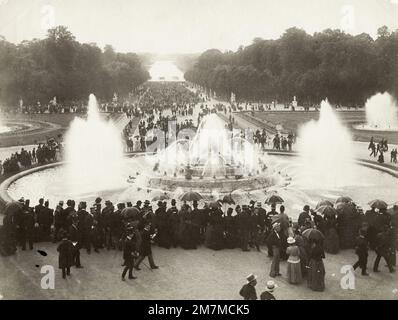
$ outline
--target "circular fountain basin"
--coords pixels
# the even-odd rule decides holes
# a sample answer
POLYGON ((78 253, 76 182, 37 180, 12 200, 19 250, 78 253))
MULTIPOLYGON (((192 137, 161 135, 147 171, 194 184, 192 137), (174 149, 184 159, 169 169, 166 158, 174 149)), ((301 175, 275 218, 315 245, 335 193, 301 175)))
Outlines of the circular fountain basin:
POLYGON ((357 130, 368 131, 387 132, 398 132, 398 126, 380 127, 372 126, 366 123, 361 123, 363 124, 359 124, 353 125, 353 128, 357 130))
MULTIPOLYGON (((379 197, 389 203, 397 202, 396 192, 398 185, 397 178, 385 172, 357 164, 356 169, 356 177, 350 185, 328 187, 312 186, 305 183, 300 171, 296 157, 290 157, 279 155, 270 155, 268 160, 273 169, 269 174, 278 174, 282 176, 284 183, 273 185, 266 182, 262 184, 262 178, 250 177, 240 180, 223 179, 211 181, 198 180, 198 184, 205 184, 209 187, 207 195, 212 194, 214 200, 221 195, 224 187, 235 189, 231 194, 237 203, 247 203, 251 200, 264 201, 267 192, 276 191, 285 201, 287 212, 292 218, 296 218, 305 204, 313 206, 321 199, 328 199, 333 201, 342 195, 350 196, 359 205, 366 209, 369 201, 379 197), (250 191, 244 190, 245 183, 249 183, 250 191)), ((23 196, 34 204, 41 198, 49 199, 50 205, 54 206, 60 200, 74 199, 78 201, 87 201, 90 205, 98 195, 115 203, 120 202, 143 200, 151 200, 159 191, 168 193, 171 198, 178 198, 183 192, 193 189, 192 180, 176 179, 152 182, 156 188, 146 185, 142 185, 138 176, 133 184, 124 179, 117 187, 100 190, 93 186, 80 192, 81 188, 68 188, 65 182, 66 167, 59 165, 25 175, 14 181, 7 188, 8 195, 15 200, 23 196)), ((130 159, 126 158, 126 178, 131 172, 131 167, 138 168, 145 165, 145 158, 138 156, 130 159)))

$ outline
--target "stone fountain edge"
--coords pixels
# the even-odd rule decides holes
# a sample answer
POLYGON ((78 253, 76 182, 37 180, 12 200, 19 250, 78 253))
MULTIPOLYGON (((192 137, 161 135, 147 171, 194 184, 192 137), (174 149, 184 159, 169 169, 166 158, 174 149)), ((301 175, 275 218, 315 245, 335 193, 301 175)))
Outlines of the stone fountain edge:
MULTIPOLYGON (((7 192, 11 184, 25 176, 29 175, 33 173, 56 167, 57 167, 66 163, 65 161, 60 161, 28 169, 11 176, 5 180, 0 184, 0 204, 3 208, 5 204, 9 202, 14 201, 7 192)), ((363 166, 376 170, 389 174, 398 179, 398 169, 392 168, 387 167, 379 164, 374 163, 369 160, 361 159, 356 159, 357 163, 363 166)), ((295 156, 299 155, 295 152, 271 151, 266 153, 270 155, 285 156, 295 156)), ((131 153, 126 153, 126 157, 131 157, 137 155, 142 155, 145 153, 137 152, 131 153)))

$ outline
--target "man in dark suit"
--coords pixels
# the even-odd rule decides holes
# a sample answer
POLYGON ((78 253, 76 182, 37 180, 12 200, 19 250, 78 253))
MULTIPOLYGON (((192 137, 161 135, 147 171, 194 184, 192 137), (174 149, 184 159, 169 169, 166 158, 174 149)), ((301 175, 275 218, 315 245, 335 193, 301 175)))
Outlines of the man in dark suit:
POLYGON ((271 247, 272 247, 273 258, 271 266, 270 275, 272 277, 281 276, 279 267, 280 261, 280 252, 282 245, 282 241, 281 237, 279 233, 281 229, 279 223, 274 223, 272 227, 273 227, 273 229, 267 239, 267 245, 271 247))
POLYGON ((127 229, 128 234, 125 240, 124 245, 123 251, 124 267, 122 274, 122 281, 125 281, 125 277, 128 271, 129 275, 128 276, 129 279, 135 279, 137 278, 133 276, 134 260, 138 255, 137 252, 137 244, 138 246, 135 230, 136 227, 131 227, 127 229))
POLYGON ((377 255, 374 264, 373 271, 375 272, 379 272, 378 268, 380 260, 381 260, 382 256, 386 262, 390 272, 391 273, 395 272, 391 262, 391 244, 389 240, 389 226, 385 225, 383 231, 377 234, 376 243, 377 243, 376 248, 376 253, 377 255))
POLYGON ((249 214, 248 211, 247 205, 243 205, 243 211, 239 205, 235 207, 235 209, 237 213, 236 219, 238 231, 239 233, 240 242, 242 251, 250 251, 249 247, 250 225, 250 221, 251 219, 249 214))
POLYGON ((302 213, 300 213, 298 220, 298 226, 300 227, 305 226, 306 221, 311 221, 312 219, 310 213, 310 209, 309 205, 305 205, 302 213))
POLYGON ((70 276, 70 268, 73 264, 73 255, 74 247, 72 243, 73 242, 68 239, 65 232, 62 237, 62 242, 58 245, 57 250, 59 253, 59 268, 62 269, 62 278, 66 280, 66 275, 70 276))
POLYGON ((139 266, 141 262, 146 258, 144 257, 148 257, 149 262, 151 270, 152 269, 158 269, 158 266, 156 266, 153 258, 151 244, 152 237, 151 230, 151 224, 147 223, 141 233, 141 243, 139 249, 139 256, 136 263, 135 264, 135 268, 136 270, 140 270, 139 266))
POLYGON ((47 241, 50 239, 51 231, 51 227, 53 223, 54 218, 53 213, 53 209, 49 209, 49 202, 48 200, 44 202, 44 207, 41 219, 38 218, 40 217, 37 217, 39 225, 39 228, 41 223, 41 228, 42 240, 47 241))
POLYGON ((355 270, 359 267, 360 267, 362 271, 362 275, 366 276, 370 275, 366 272, 367 267, 368 255, 368 242, 366 238, 365 239, 366 233, 366 231, 360 228, 359 232, 359 236, 356 240, 356 244, 355 251, 358 256, 358 260, 353 266, 354 270, 355 270))
POLYGON ((367 236, 367 240, 369 241, 369 245, 371 249, 375 249, 376 245, 376 237, 378 232, 377 227, 377 222, 378 218, 377 217, 378 215, 375 208, 371 208, 371 209, 366 211, 365 214, 365 221, 366 221, 368 225, 367 236))
POLYGON ((117 206, 117 210, 112 213, 109 220, 110 226, 111 240, 112 246, 121 250, 121 240, 123 232, 124 225, 123 222, 123 217, 121 213, 124 207, 124 203, 118 203, 117 206))
POLYGON ((44 205, 44 199, 42 198, 39 199, 39 204, 35 206, 34 211, 37 218, 37 222, 39 226, 39 230, 38 239, 40 241, 44 240, 46 236, 45 235, 46 232, 45 229, 46 211, 44 205))
POLYGON ((29 203, 24 207, 23 216, 23 229, 22 246, 22 250, 26 250, 26 242, 28 242, 30 251, 31 250, 33 250, 33 246, 35 235, 35 228, 36 220, 33 208, 29 207, 29 203))
POLYGON ((251 273, 248 277, 247 275, 247 282, 241 289, 239 293, 243 298, 245 300, 257 300, 257 295, 255 287, 257 283, 256 276, 252 274, 251 273))
POLYGON ((176 248, 178 244, 179 240, 179 233, 178 235, 179 229, 179 221, 178 210, 176 206, 176 200, 172 198, 171 202, 171 206, 166 212, 167 219, 168 221, 168 225, 170 229, 171 243, 174 248, 176 248))
POLYGON ((69 227, 68 234, 68 239, 72 242, 73 246, 72 255, 72 261, 71 265, 75 265, 77 269, 78 268, 82 268, 80 260, 80 250, 82 235, 81 237, 81 232, 78 228, 78 219, 79 218, 75 217, 72 219, 72 223, 69 227))

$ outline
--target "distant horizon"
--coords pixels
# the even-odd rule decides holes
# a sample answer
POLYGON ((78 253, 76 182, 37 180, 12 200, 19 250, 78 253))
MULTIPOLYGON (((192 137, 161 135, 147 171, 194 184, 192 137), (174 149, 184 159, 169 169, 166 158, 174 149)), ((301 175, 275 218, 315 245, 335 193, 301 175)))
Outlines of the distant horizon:
POLYGON ((112 45, 118 53, 133 52, 139 54, 156 54, 160 55, 183 54, 198 54, 210 49, 217 49, 221 51, 235 51, 241 46, 248 46, 255 38, 278 39, 288 28, 295 27, 305 30, 310 35, 328 29, 338 29, 353 35, 366 33, 375 38, 378 27, 385 25, 391 30, 398 30, 398 0, 392 0, 281 0, 277 2, 270 0, 219 0, 215 1, 207 0, 104 0, 100 1, 90 0, 81 1, 39 0, 0 0, 0 33, 7 41, 17 44, 24 40, 41 39, 45 37, 47 29, 60 25, 67 26, 80 43, 95 43, 102 48, 107 44, 112 45))
MULTIPOLYGON (((199 55, 209 50, 218 50, 222 52, 226 52, 230 51, 235 52, 239 50, 239 47, 245 47, 250 46, 256 38, 260 38, 265 41, 270 40, 276 40, 280 38, 288 29, 292 28, 296 28, 305 31, 308 35, 312 36, 316 33, 320 33, 325 31, 329 29, 332 30, 338 30, 343 32, 352 36, 357 36, 361 34, 368 34, 373 40, 377 40, 377 34, 372 35, 366 32, 355 34, 348 33, 343 30, 336 28, 337 29, 328 28, 310 33, 300 27, 294 26, 289 27, 282 32, 278 37, 274 38, 269 38, 255 37, 248 43, 239 45, 235 50, 218 48, 219 47, 210 47, 202 51, 182 52, 173 51, 171 52, 162 52, 140 51, 120 51, 111 43, 100 44, 95 41, 83 41, 79 40, 75 34, 66 26, 71 33, 76 37, 76 41, 77 41, 83 44, 94 44, 102 50, 104 50, 105 46, 110 45, 116 52, 125 53, 134 53, 138 55, 147 55, 158 56, 161 58, 155 61, 165 61, 169 59, 168 56, 183 55, 199 55)), ((36 39, 40 40, 44 40, 47 36, 47 34, 40 38, 34 38, 21 40, 20 42, 13 42, 8 39, 1 34, 0 33, 0 38, 4 37, 5 41, 18 45, 25 41, 32 41, 36 39)), ((398 28, 393 30, 389 28, 390 31, 398 31, 398 28)), ((385 25, 380 25, 379 28, 383 26, 385 25)))

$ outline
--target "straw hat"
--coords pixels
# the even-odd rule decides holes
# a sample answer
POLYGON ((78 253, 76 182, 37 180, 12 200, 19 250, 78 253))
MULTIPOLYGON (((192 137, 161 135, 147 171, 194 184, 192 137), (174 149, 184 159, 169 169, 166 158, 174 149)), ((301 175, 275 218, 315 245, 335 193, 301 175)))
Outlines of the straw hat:
POLYGON ((276 286, 275 285, 274 281, 271 280, 267 282, 267 286, 266 290, 269 292, 273 292, 276 286))
POLYGON ((294 244, 296 242, 294 238, 292 237, 288 237, 287 242, 289 244, 294 244))
POLYGON ((280 223, 277 222, 273 224, 272 227, 274 229, 278 228, 279 226, 280 228, 280 223))

